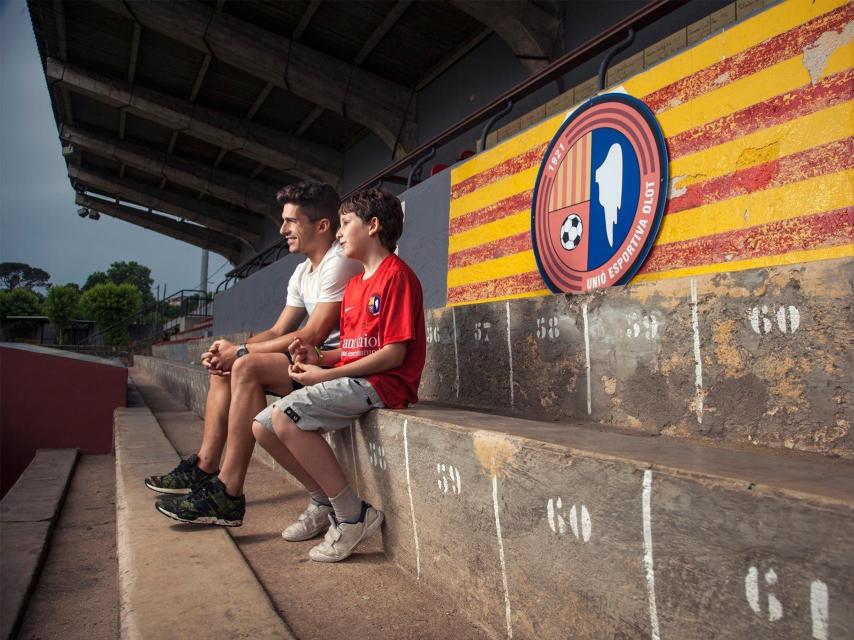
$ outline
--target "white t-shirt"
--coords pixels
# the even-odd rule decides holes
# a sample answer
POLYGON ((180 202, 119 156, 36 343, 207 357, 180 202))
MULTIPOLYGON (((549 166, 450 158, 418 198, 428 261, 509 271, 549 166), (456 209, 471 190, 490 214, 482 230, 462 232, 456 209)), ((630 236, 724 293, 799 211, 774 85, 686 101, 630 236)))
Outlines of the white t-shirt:
MULTIPOLYGON (((363 272, 363 268, 360 262, 346 258, 340 245, 336 239, 331 246, 316 269, 312 268, 311 261, 307 259, 297 266, 288 283, 286 305, 305 309, 310 316, 318 303, 341 302, 347 282, 353 277, 363 272)), ((337 348, 339 341, 339 328, 337 323, 322 347, 331 349, 337 348)))

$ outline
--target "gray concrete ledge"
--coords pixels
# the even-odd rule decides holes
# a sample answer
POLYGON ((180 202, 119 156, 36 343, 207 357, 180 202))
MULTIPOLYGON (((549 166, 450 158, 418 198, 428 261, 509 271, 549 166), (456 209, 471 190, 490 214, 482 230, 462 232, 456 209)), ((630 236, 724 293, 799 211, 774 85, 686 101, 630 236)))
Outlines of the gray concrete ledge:
POLYGON ((62 505, 78 456, 78 449, 39 449, 30 464, 0 502, 0 574, 2 578, 0 637, 4 640, 13 637, 19 625, 45 558, 52 531, 62 505))
POLYGON ((157 495, 143 485, 144 477, 173 467, 178 461, 177 455, 150 411, 144 407, 115 410, 117 540, 119 569, 120 629, 122 639, 142 639, 205 636, 223 638, 292 638, 290 631, 275 611, 267 595, 227 532, 218 528, 200 528, 171 521, 156 512, 154 502, 157 495))
MULTIPOLYGON (((386 554, 442 596, 459 600, 472 617, 500 638, 563 638, 569 629, 578 638, 635 637, 740 639, 744 638, 854 637, 854 582, 854 465, 850 461, 782 450, 717 448, 679 439, 610 431, 595 423, 559 424, 492 415, 423 403, 403 412, 384 410, 367 415, 356 427, 329 434, 328 440, 359 493, 387 513, 383 538, 386 554)), ((192 386, 202 388, 205 371, 149 358, 137 363, 157 380, 194 379, 192 386)))

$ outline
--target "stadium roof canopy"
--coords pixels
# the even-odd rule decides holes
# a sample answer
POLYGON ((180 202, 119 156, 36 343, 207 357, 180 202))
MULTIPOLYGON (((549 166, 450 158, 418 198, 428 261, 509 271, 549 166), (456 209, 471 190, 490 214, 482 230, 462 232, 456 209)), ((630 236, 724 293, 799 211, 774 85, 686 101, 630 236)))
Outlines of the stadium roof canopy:
POLYGON ((345 151, 371 132, 386 144, 390 159, 416 147, 415 95, 420 90, 495 30, 532 70, 548 61, 559 27, 557 2, 550 0, 535 3, 413 0, 351 2, 230 0, 192 2, 28 0, 29 8, 68 168, 78 204, 216 252, 236 263, 240 255, 262 249, 263 227, 279 223, 274 194, 280 186, 305 178, 340 184, 345 151))

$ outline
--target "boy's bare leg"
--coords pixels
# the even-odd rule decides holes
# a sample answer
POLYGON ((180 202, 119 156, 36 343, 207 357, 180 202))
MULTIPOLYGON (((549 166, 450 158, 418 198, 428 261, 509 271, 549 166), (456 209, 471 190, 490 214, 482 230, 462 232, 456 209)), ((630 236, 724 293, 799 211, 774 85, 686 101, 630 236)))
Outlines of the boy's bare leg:
POLYGON ((229 376, 211 375, 209 391, 206 399, 205 414, 202 443, 199 452, 199 460, 198 465, 201 470, 209 474, 218 471, 227 433, 227 424, 231 399, 231 384, 229 376))
POLYGON ((277 463, 285 469, 310 492, 318 490, 320 486, 299 463, 293 455, 282 443, 276 435, 272 433, 259 422, 254 422, 252 429, 255 439, 273 458, 277 463))
POLYGON ((315 479, 326 495, 332 497, 338 496, 348 484, 347 480, 332 449, 323 437, 317 431, 301 431, 295 423, 278 409, 274 409, 272 415, 273 426, 276 435, 310 477, 315 479))
POLYGON ((265 388, 285 396, 292 391, 292 386, 288 373, 289 361, 283 353, 250 353, 234 362, 231 374, 231 403, 228 415, 228 443, 219 476, 220 481, 225 485, 228 494, 234 496, 242 496, 244 483, 255 442, 252 429, 254 417, 266 407, 265 388))

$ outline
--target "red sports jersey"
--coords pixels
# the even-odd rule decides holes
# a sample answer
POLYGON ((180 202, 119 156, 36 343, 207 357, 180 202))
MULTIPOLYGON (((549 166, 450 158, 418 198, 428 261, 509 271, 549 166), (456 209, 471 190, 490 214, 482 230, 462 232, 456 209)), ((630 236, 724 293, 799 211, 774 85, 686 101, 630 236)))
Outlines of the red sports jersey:
POLYGON ((341 306, 340 331, 341 360, 336 367, 357 360, 377 351, 387 344, 407 342, 406 357, 400 367, 366 377, 388 408, 403 408, 417 401, 417 391, 426 356, 426 337, 421 284, 412 269, 396 255, 392 254, 383 260, 372 276, 366 279, 362 273, 348 281, 341 306))

